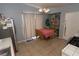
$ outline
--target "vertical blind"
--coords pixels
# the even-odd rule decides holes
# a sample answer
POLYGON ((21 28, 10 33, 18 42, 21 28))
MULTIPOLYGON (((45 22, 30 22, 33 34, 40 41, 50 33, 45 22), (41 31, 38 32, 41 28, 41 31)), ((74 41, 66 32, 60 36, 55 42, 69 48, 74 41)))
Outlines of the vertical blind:
POLYGON ((23 24, 24 22, 23 27, 23 32, 25 39, 31 38, 31 37, 35 36, 35 29, 39 29, 43 27, 43 15, 42 14, 38 14, 28 13, 24 13, 23 16, 23 24))

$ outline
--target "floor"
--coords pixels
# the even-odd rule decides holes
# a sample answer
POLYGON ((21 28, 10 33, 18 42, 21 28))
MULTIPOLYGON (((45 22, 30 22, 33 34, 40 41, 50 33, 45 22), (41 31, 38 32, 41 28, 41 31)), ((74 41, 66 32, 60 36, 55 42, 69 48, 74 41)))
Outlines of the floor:
POLYGON ((39 40, 34 40, 30 42, 25 42, 17 44, 17 45, 18 53, 17 51, 16 56, 61 56, 61 52, 64 47, 65 46, 64 41, 63 39, 59 39, 55 38, 56 39, 45 40, 37 39, 39 40))

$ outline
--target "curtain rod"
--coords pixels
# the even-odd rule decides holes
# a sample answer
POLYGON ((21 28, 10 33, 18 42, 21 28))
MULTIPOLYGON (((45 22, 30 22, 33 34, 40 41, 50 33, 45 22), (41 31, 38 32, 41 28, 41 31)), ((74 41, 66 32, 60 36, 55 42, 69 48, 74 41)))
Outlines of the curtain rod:
POLYGON ((42 14, 38 12, 23 12, 24 14, 28 13, 26 14, 42 14))
POLYGON ((34 12, 23 12, 24 14, 28 13, 26 14, 33 14, 44 15, 48 15, 48 13, 44 13, 34 12))

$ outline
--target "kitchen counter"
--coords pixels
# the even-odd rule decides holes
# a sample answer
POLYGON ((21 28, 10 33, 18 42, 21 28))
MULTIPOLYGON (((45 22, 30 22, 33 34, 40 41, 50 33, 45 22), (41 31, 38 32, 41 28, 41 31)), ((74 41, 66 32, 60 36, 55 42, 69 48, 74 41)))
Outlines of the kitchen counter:
POLYGON ((77 47, 71 44, 68 44, 62 51, 62 56, 79 56, 79 47, 77 47))
POLYGON ((1 40, 0 43, 0 50, 6 49, 6 48, 10 47, 11 55, 12 56, 16 55, 14 53, 14 51, 12 41, 10 37, 7 38, 1 39, 0 40, 1 40))

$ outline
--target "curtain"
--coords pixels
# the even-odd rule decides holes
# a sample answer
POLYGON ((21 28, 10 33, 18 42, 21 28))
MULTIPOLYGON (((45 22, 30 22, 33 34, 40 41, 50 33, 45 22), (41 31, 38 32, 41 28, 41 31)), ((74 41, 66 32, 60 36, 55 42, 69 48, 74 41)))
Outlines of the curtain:
POLYGON ((42 14, 38 14, 28 13, 24 13, 23 16, 23 32, 25 39, 28 39, 29 41, 29 37, 30 38, 34 36, 35 36, 35 29, 39 29, 43 27, 43 15, 42 14))
POLYGON ((35 16, 37 17, 35 18, 36 22, 36 29, 44 28, 43 27, 43 16, 44 15, 40 14, 35 16))

